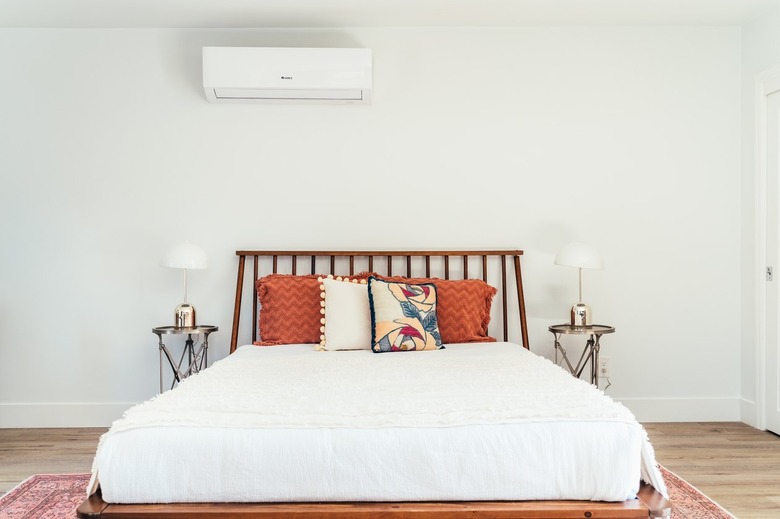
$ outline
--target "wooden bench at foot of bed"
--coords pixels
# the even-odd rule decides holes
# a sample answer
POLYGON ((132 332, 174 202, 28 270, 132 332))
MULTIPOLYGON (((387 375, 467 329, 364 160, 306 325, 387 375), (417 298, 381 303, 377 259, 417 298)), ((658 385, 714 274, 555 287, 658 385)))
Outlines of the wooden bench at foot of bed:
POLYGON ((576 519, 582 518, 632 519, 670 516, 671 507, 668 501, 651 486, 643 484, 638 495, 639 499, 616 503, 581 501, 463 502, 377 503, 193 503, 122 505, 105 503, 99 492, 88 499, 77 510, 78 518, 125 519, 155 518, 170 519, 199 519, 204 518, 227 519, 255 517, 265 519, 435 519, 576 519))

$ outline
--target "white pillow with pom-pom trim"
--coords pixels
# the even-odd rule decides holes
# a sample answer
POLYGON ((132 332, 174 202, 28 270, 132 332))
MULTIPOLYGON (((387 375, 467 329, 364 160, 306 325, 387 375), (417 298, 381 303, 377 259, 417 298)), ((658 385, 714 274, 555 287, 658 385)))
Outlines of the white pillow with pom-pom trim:
POLYGON ((324 318, 322 322, 320 350, 350 350, 371 349, 371 323, 367 284, 365 280, 351 280, 347 278, 335 278, 329 276, 321 281, 322 296, 324 304, 324 318))

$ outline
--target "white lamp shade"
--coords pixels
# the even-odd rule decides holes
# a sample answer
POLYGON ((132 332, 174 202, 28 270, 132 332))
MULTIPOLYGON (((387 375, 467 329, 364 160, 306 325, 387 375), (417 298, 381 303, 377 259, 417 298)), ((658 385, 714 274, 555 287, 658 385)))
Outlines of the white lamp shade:
POLYGON ((159 262, 161 266, 172 268, 187 269, 203 269, 207 268, 207 257, 205 251, 198 246, 187 242, 174 245, 167 250, 159 262))
POLYGON ((580 241, 576 241, 568 244, 560 249, 555 258, 555 265, 568 266, 591 269, 600 269, 604 268, 604 264, 603 259, 596 249, 585 243, 580 241))

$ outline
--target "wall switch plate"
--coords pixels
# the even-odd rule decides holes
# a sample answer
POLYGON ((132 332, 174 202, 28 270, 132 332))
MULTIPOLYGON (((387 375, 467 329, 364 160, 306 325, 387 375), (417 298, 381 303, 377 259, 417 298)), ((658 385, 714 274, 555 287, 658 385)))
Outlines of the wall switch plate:
POLYGON ((609 365, 610 367, 610 357, 600 357, 599 361, 598 372, 598 376, 602 378, 609 378, 610 374, 609 365))

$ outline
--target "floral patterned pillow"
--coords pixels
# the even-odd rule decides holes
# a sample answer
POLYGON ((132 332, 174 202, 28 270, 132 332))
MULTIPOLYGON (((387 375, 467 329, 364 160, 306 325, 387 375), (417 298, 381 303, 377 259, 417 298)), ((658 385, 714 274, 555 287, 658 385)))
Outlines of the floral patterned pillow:
POLYGON ((372 337, 372 350, 377 353, 396 351, 431 350, 443 348, 437 321, 437 288, 433 283, 419 284, 412 284, 401 282, 388 282, 370 276, 368 283, 368 290, 371 313, 372 337))
POLYGON ((496 339, 488 335, 488 325, 490 321, 492 300, 496 292, 495 288, 478 279, 450 280, 434 278, 412 278, 396 276, 391 277, 376 275, 377 278, 385 281, 402 282, 415 284, 432 283, 436 285, 437 293, 437 319, 443 343, 494 342, 496 339))

